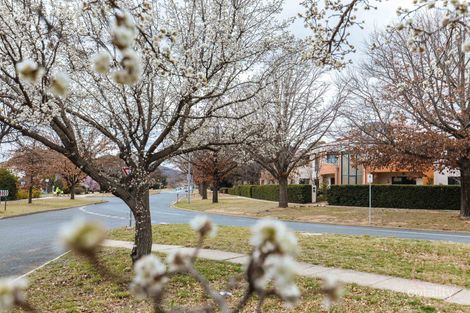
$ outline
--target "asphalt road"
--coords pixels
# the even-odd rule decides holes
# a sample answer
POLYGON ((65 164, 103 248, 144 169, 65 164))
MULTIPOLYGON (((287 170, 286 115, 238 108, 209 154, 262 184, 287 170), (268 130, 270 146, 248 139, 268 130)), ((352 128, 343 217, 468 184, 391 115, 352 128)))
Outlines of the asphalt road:
MULTIPOLYGON (((0 220, 0 276, 20 275, 63 253, 63 249, 56 239, 60 226, 76 217, 83 217, 87 219, 100 221, 109 228, 121 227, 129 224, 129 211, 125 204, 119 199, 110 196, 106 203, 79 208, 56 211, 0 220)), ((470 234, 463 233, 441 232, 394 229, 320 224, 293 222, 287 222, 290 228, 299 231, 318 233, 327 233, 406 238, 411 239, 438 240, 465 243, 470 243, 470 234)), ((170 208, 170 204, 176 199, 176 193, 169 192, 151 196, 150 201, 152 216, 152 223, 157 224, 176 224, 187 223, 198 213, 170 208)), ((252 218, 248 218, 217 215, 210 216, 218 225, 249 226, 257 221, 252 218)))

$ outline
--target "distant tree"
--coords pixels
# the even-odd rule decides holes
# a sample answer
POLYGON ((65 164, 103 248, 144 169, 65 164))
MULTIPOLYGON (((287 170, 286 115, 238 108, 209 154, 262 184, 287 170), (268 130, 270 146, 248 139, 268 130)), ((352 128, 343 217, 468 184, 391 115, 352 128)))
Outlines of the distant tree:
POLYGON ((212 203, 218 203, 218 193, 222 180, 228 176, 238 165, 233 149, 232 149, 226 147, 217 149, 205 151, 200 151, 192 155, 191 160, 194 176, 196 181, 201 183, 203 190, 202 197, 207 199, 207 192, 204 190, 208 183, 212 188, 212 203))
POLYGON ((51 167, 49 171, 52 171, 56 174, 60 175, 67 187, 70 193, 70 199, 73 200, 75 199, 75 187, 87 177, 87 174, 75 165, 67 158, 62 155, 51 150, 48 151, 49 158, 48 163, 51 167))
POLYGON ((8 170, 3 168, 0 168, 0 189, 3 190, 8 190, 9 194, 7 198, 9 200, 15 200, 16 198, 17 190, 18 178, 12 173, 8 170))
POLYGON ((22 142, 14 152, 10 159, 6 163, 7 166, 15 169, 24 174, 24 186, 28 191, 28 203, 32 203, 33 193, 33 188, 40 187, 43 179, 50 175, 51 168, 49 165, 49 161, 48 150, 34 142, 22 142))

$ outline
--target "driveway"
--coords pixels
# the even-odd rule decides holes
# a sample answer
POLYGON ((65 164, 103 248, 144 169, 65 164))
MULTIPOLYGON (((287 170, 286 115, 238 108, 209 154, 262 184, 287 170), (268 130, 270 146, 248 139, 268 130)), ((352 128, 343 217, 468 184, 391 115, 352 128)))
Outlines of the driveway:
MULTIPOLYGON (((129 209, 119 198, 109 197, 106 203, 84 207, 43 213, 0 220, 0 276, 20 275, 63 253, 63 249, 57 241, 57 235, 60 225, 76 217, 82 217, 92 220, 100 221, 109 228, 123 227, 129 224, 129 209)), ((290 228, 299 231, 317 233, 328 233, 354 235, 363 235, 412 239, 437 240, 465 243, 470 243, 470 233, 460 233, 395 229, 364 227, 306 223, 294 222, 286 222, 290 228)), ((176 200, 176 193, 167 192, 149 197, 152 214, 152 223, 157 224, 176 224, 187 223, 198 213, 170 208, 171 203, 176 200)), ((252 218, 236 217, 211 214, 211 218, 218 224, 222 225, 245 226, 250 226, 257 221, 252 218)))

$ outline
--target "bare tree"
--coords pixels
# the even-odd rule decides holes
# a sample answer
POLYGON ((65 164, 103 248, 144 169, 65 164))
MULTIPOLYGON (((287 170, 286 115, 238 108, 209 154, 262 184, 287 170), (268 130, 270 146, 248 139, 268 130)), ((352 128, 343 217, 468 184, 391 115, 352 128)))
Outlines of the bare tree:
POLYGON ((430 30, 430 35, 417 46, 409 44, 410 33, 396 31, 380 33, 373 37, 368 61, 361 66, 359 74, 348 75, 345 80, 352 94, 348 115, 351 127, 350 141, 361 154, 361 161, 376 166, 395 164, 412 167, 427 167, 436 166, 441 169, 447 167, 460 169, 462 178, 461 209, 461 217, 470 216, 470 83, 470 59, 463 46, 468 39, 464 27, 458 24, 441 29, 441 14, 418 15, 415 19, 417 26, 430 30))
POLYGON ((309 63, 302 60, 298 53, 287 52, 288 57, 281 58, 283 63, 273 75, 271 84, 253 100, 253 104, 259 108, 256 113, 246 119, 246 124, 259 126, 259 130, 245 146, 246 153, 278 180, 280 188, 279 207, 288 207, 287 187, 289 175, 301 164, 306 160, 327 132, 335 119, 339 106, 345 97, 340 93, 330 101, 325 100, 329 85, 321 77, 323 72, 309 63))

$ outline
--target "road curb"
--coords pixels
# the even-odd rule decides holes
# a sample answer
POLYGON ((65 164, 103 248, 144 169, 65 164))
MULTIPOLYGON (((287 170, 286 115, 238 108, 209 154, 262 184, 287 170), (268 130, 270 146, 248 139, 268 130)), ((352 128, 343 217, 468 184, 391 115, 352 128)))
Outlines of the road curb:
POLYGON ((48 261, 24 274, 23 274, 15 279, 16 280, 18 280, 27 276, 37 271, 38 270, 43 268, 49 264, 56 261, 66 255, 71 251, 69 250, 64 253, 56 257, 55 258, 48 261))

